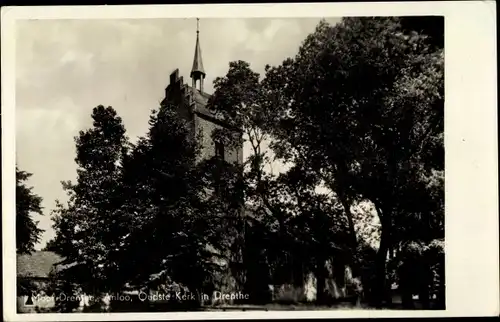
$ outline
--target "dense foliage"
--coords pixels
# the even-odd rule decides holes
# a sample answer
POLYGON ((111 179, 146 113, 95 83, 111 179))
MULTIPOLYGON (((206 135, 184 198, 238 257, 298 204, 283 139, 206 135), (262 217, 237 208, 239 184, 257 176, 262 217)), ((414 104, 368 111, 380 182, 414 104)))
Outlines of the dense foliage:
MULTIPOLYGON (((333 300, 351 296, 378 306, 390 304, 392 284, 398 284, 406 307, 413 307, 412 294, 419 294, 423 307, 430 307, 432 295, 436 295, 438 307, 444 307, 444 89, 442 42, 436 34, 426 37, 425 32, 431 24, 393 18, 346 18, 334 26, 323 22, 303 41, 296 56, 275 67, 267 66, 262 78, 244 61, 230 62, 227 74, 214 80, 215 92, 209 102, 216 116, 230 125, 212 132, 213 141, 222 144, 229 150, 244 144, 249 152, 242 164, 229 162, 217 156, 202 159, 199 133, 192 134, 173 104, 162 106, 151 114, 148 133, 133 144, 128 142, 122 122, 113 108, 96 107, 92 112, 93 127, 76 137, 78 176, 76 183, 63 183, 70 197, 68 204, 59 204, 55 212, 56 238, 49 247, 64 256, 68 265, 60 274, 61 287, 92 294, 102 294, 130 289, 152 290, 170 285, 199 294, 208 293, 221 285, 245 290, 254 302, 268 303, 275 296, 269 285, 303 285, 312 273, 316 279, 317 303, 329 303, 333 300), (332 279, 337 287, 328 286, 332 279)), ((192 305, 201 305, 199 298, 192 305)))
POLYGON ((41 215, 43 215, 41 206, 42 198, 33 192, 33 188, 26 185, 26 182, 33 174, 20 170, 16 166, 16 252, 22 254, 28 254, 34 251, 34 246, 40 241, 40 237, 43 232, 44 231, 37 226, 38 222, 34 221, 32 217, 34 213, 41 215))
MULTIPOLYGON (((430 46, 426 41, 426 37, 413 32, 406 34, 397 18, 347 18, 334 27, 322 22, 304 42, 295 58, 286 60, 278 67, 268 68, 264 86, 271 95, 268 104, 276 116, 268 119, 272 122, 271 132, 275 140, 273 147, 279 157, 303 163, 334 192, 343 206, 353 235, 355 230, 350 209, 354 202, 368 200, 374 205, 381 224, 380 244, 375 262, 376 282, 373 286, 374 300, 379 301, 385 297, 387 288, 385 267, 388 254, 403 238, 428 242, 435 238, 443 238, 443 174, 444 168, 443 123, 444 102, 443 87, 443 51, 430 46)), ((353 237, 353 250, 357 246, 353 237)))

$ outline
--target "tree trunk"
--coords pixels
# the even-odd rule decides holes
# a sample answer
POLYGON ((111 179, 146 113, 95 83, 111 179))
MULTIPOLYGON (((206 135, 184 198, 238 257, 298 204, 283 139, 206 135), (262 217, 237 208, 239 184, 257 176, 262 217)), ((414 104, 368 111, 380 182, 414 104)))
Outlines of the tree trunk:
POLYGON ((414 280, 415 276, 412 270, 415 264, 410 262, 404 262, 400 268, 398 273, 399 277, 399 288, 398 290, 402 298, 402 303, 403 309, 414 309, 414 303, 412 297, 414 280))
POLYGON ((343 207, 348 221, 349 229, 351 237, 350 244, 354 251, 357 249, 357 239, 355 227, 352 214, 350 208, 349 202, 348 202, 346 197, 341 193, 338 193, 339 199, 343 207))
POLYGON ((423 308, 427 310, 430 309, 430 296, 429 285, 425 284, 423 284, 420 289, 419 292, 419 301, 420 301, 423 308))
POLYGON ((440 264, 439 263, 438 270, 438 283, 437 291, 436 308, 439 309, 445 309, 446 307, 446 302, 445 298, 446 294, 445 287, 445 275, 444 262, 444 258, 440 264))
POLYGON ((350 241, 353 255, 350 265, 351 265, 352 281, 349 281, 349 283, 356 283, 356 287, 357 305, 358 305, 363 301, 367 300, 366 295, 370 295, 365 291, 367 290, 366 285, 363 285, 364 280, 362 274, 362 265, 360 259, 361 254, 358 251, 358 241, 355 227, 353 219, 353 215, 351 211, 349 203, 344 195, 340 193, 339 199, 345 211, 346 216, 348 221, 349 230, 351 237, 350 241))
POLYGON ((326 285, 326 270, 325 266, 326 262, 326 258, 322 256, 320 256, 317 263, 315 275, 316 275, 317 285, 317 292, 316 303, 320 305, 324 304, 327 302, 326 285))
POLYGON ((375 280, 373 301, 376 307, 381 307, 386 302, 391 302, 392 296, 388 290, 386 279, 386 267, 387 257, 391 244, 391 227, 390 212, 382 212, 378 206, 377 209, 382 227, 381 232, 380 246, 375 259, 375 280))
POLYGON ((350 204, 344 194, 338 192, 339 199, 344 209, 346 217, 348 221, 348 226, 351 238, 350 239, 350 243, 353 255, 351 265, 352 277, 359 280, 360 284, 362 282, 361 273, 361 269, 359 261, 358 246, 358 242, 352 213, 350 208, 350 204))
POLYGON ((411 289, 409 289, 406 287, 402 287, 401 290, 402 301, 402 305, 403 309, 407 309, 411 310, 415 309, 414 301, 413 301, 411 289))
POLYGON ((430 263, 424 260, 421 264, 421 269, 419 273, 422 275, 421 280, 419 284, 418 290, 419 300, 421 304, 424 309, 430 309, 430 289, 433 283, 433 277, 431 268, 430 263))
POLYGON ((375 292, 374 297, 376 307, 381 307, 383 303, 387 299, 386 280, 386 260, 388 249, 388 238, 384 232, 383 228, 382 231, 380 246, 376 256, 375 265, 376 265, 375 270, 376 277, 375 278, 375 292))

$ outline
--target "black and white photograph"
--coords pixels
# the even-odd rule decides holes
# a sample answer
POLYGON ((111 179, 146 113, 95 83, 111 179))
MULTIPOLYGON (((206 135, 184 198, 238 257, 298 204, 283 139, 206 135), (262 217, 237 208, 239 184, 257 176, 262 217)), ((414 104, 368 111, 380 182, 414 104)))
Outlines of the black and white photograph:
POLYGON ((448 196, 445 192, 445 153, 445 103, 448 98, 445 55, 447 40, 444 15, 348 15, 322 14, 320 9, 316 17, 206 17, 196 14, 175 17, 18 19, 10 32, 15 34, 15 126, 15 149, 12 153, 15 164, 15 208, 12 257, 15 265, 15 312, 20 315, 112 313, 323 311, 443 311, 447 309, 448 238, 448 196))

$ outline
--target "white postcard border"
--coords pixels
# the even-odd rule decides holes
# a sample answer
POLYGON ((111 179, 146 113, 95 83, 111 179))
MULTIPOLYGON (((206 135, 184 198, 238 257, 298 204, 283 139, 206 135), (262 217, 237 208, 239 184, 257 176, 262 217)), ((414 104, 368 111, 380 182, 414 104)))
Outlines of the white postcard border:
POLYGON ((439 1, 434 2, 299 4, 195 5, 156 6, 71 6, 49 7, 2 7, 2 31, 2 174, 3 282, 4 317, 6 321, 102 320, 225 319, 288 318, 415 317, 482 316, 499 314, 499 270, 497 134, 496 21, 495 1, 439 1), (416 15, 445 15, 445 192, 446 206, 446 311, 344 310, 320 311, 220 312, 154 313, 116 313, 16 314, 15 193, 15 88, 15 21, 21 19, 112 19, 135 18, 181 18, 192 17, 209 18, 287 17, 366 16, 411 16, 416 15))

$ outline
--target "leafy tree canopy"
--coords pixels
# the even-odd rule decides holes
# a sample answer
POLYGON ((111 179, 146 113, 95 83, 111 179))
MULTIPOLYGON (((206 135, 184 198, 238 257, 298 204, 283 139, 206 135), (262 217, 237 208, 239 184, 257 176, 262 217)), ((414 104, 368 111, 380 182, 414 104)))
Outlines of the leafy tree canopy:
POLYGON ((21 170, 16 167, 16 249, 18 253, 24 254, 33 252, 35 246, 40 240, 43 230, 37 227, 38 222, 33 220, 32 215, 35 213, 41 215, 43 215, 41 203, 42 202, 42 198, 33 192, 33 188, 28 186, 26 182, 33 174, 21 170))

